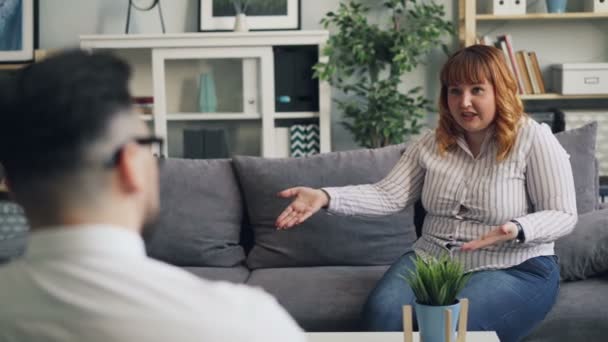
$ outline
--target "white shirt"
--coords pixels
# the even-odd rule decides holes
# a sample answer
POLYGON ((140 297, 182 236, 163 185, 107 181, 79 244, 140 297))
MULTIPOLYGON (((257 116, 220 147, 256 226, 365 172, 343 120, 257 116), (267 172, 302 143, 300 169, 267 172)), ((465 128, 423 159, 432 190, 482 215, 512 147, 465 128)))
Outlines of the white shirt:
POLYGON ((260 290, 224 282, 206 281, 180 269, 146 257, 142 238, 135 233, 119 227, 95 226, 45 229, 31 233, 29 246, 24 257, 0 268, 0 341, 185 341, 291 341, 296 342, 305 341, 305 335, 283 308, 278 305, 274 298, 260 290))
POLYGON ((422 237, 415 242, 414 249, 418 255, 438 257, 447 254, 462 263, 467 271, 505 268, 516 265, 532 257, 554 254, 554 241, 572 230, 577 220, 576 200, 572 171, 568 155, 556 139, 547 125, 541 125, 531 119, 525 118, 518 132, 515 145, 505 161, 496 162, 497 145, 491 129, 487 134, 478 156, 474 158, 463 136, 457 138, 457 148, 449 151, 443 157, 439 155, 434 132, 429 132, 408 147, 387 177, 375 184, 330 188, 324 188, 331 198, 328 210, 333 213, 349 215, 384 215, 400 211, 420 198, 428 213, 424 221, 422 237), (513 219, 521 223, 526 238, 525 243, 510 241, 473 251, 463 251, 459 248, 466 242, 480 238, 484 234, 513 219))

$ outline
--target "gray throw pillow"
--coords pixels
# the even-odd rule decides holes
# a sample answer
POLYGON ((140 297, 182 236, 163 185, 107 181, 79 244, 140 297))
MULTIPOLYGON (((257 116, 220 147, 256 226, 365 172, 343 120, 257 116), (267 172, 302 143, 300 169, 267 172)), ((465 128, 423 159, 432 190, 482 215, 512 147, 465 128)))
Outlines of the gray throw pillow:
POLYGON ((597 123, 592 122, 581 127, 562 132, 555 134, 557 139, 570 156, 570 161, 572 168, 573 175, 576 192, 576 197, 578 213, 581 214, 589 212, 599 208, 599 203, 598 199, 599 191, 598 163, 595 155, 596 145, 597 123))
POLYGON ((20 256, 25 252, 29 228, 27 221, 22 208, 14 202, 7 199, 4 193, 0 191, 0 264, 7 262, 20 256))
POLYGON ((413 223, 413 211, 411 207, 403 211, 390 216, 372 218, 368 217, 349 217, 333 215, 323 209, 300 225, 285 231, 277 231, 274 224, 277 217, 292 200, 277 197, 278 191, 295 186, 321 187, 371 183, 381 180, 389 172, 399 159, 405 145, 402 144, 373 150, 364 149, 346 152, 335 152, 303 158, 270 159, 240 156, 233 158, 235 169, 244 194, 249 221, 254 231, 254 245, 247 258, 247 264, 251 268, 333 265, 385 265, 393 263, 399 256, 410 250, 413 243, 416 238, 413 223))
POLYGON ((228 267, 236 265, 244 261, 244 250, 239 244, 243 210, 242 201, 230 160, 225 159, 207 160, 167 159, 161 168, 160 177, 160 190, 161 208, 158 222, 145 229, 149 232, 145 235, 148 254, 152 257, 180 266, 205 266, 228 267))
POLYGON ((598 210, 586 214, 580 215, 577 223, 572 233, 566 236, 561 238, 555 242, 555 253, 559 257, 561 274, 561 280, 581 280, 608 271, 608 210, 598 210))

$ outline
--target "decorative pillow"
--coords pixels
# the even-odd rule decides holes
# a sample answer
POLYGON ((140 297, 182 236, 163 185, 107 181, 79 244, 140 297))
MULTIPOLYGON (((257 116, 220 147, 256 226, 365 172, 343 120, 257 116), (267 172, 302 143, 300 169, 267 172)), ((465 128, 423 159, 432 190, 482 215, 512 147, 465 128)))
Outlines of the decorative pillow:
POLYGON ((278 192, 289 187, 298 186, 321 187, 371 183, 381 180, 397 162, 405 146, 403 144, 372 150, 360 150, 330 153, 303 158, 270 159, 239 156, 232 159, 244 194, 249 220, 254 232, 254 245, 247 258, 247 265, 253 269, 259 268, 325 265, 385 265, 393 263, 397 258, 410 249, 416 238, 413 223, 413 209, 409 208, 390 216, 372 218, 368 217, 349 217, 333 215, 323 209, 300 225, 285 231, 277 231, 274 224, 278 216, 292 200, 277 197, 278 192))
POLYGON ((148 254, 153 257, 180 266, 205 266, 228 267, 236 265, 244 261, 244 252, 239 242, 243 212, 243 204, 230 160, 223 159, 207 160, 167 159, 161 168, 160 177, 160 190, 161 208, 158 222, 146 228, 147 234, 145 234, 148 254))
POLYGON ((560 260, 561 280, 581 280, 608 271, 608 210, 598 210, 586 214, 580 215, 577 223, 572 233, 566 236, 561 238, 555 242, 555 251, 560 260))
POLYGON ((597 127, 597 122, 592 122, 581 127, 562 132, 555 134, 557 139, 570 156, 570 161, 572 168, 575 187, 578 213, 581 214, 589 212, 599 208, 598 195, 599 191, 598 163, 595 155, 597 127))
POLYGON ((0 264, 9 261, 22 255, 25 251, 29 228, 27 221, 22 208, 18 204, 8 199, 5 192, 0 192, 0 264))

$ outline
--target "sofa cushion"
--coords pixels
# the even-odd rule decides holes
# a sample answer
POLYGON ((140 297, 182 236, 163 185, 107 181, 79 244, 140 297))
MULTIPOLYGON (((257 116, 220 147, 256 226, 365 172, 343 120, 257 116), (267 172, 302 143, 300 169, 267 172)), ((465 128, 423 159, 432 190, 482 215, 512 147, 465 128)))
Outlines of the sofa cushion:
POLYGON ((561 276, 562 280, 581 280, 608 271, 608 210, 598 210, 578 216, 578 221, 572 233, 566 236, 561 238, 555 242, 555 251, 560 260, 561 276))
POLYGON ((207 160, 167 159, 161 168, 160 177, 160 188, 161 208, 158 222, 145 229, 152 233, 146 235, 148 254, 152 257, 180 266, 207 266, 228 267, 236 265, 244 261, 244 250, 239 244, 243 207, 237 182, 230 161, 225 159, 207 160))
POLYGON ((361 329, 360 318, 361 311, 368 295, 388 268, 387 266, 369 266, 367 267, 322 267, 259 269, 252 272, 246 285, 258 286, 275 296, 280 304, 285 308, 306 331, 356 331, 361 329))
POLYGON ((291 229, 278 231, 274 224, 278 216, 290 202, 291 199, 278 198, 277 193, 281 190, 295 186, 323 187, 370 183, 378 181, 388 173, 398 160, 404 148, 403 144, 373 150, 363 149, 354 151, 329 153, 303 158, 272 159, 238 156, 233 159, 238 178, 243 189, 249 221, 254 231, 254 245, 247 258, 247 264, 251 268, 303 266, 344 265, 389 265, 409 249, 416 238, 413 225, 413 209, 409 208, 393 215, 382 217, 349 217, 333 215, 323 209, 303 223, 291 229))
POLYGON ((595 156, 597 127, 597 122, 592 122, 578 128, 562 132, 555 134, 557 139, 570 156, 570 161, 572 168, 575 187, 578 213, 581 214, 589 212, 598 208, 599 204, 598 198, 599 190, 598 163, 595 156))
POLYGON ((240 265, 233 267, 183 267, 183 269, 196 275, 199 277, 209 280, 220 281, 225 281, 242 284, 246 282, 250 275, 250 271, 245 267, 240 265))
POLYGON ((547 316, 524 341, 531 342, 570 341, 605 341, 608 334, 608 324, 605 323, 608 316, 608 296, 604 295, 608 292, 608 276, 601 278, 588 279, 584 281, 562 283, 556 303, 547 316))

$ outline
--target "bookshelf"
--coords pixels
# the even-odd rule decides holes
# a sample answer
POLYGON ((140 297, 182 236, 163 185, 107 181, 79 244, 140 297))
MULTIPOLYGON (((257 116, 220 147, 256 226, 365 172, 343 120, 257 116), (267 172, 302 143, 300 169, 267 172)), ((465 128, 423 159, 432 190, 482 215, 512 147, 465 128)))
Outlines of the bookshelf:
MULTIPOLYGON (((516 15, 504 15, 482 14, 477 14, 478 2, 475 0, 459 0, 459 31, 458 31, 460 46, 469 46, 474 44, 478 35, 478 24, 485 23, 501 23, 514 21, 519 22, 523 25, 529 23, 528 25, 539 25, 545 22, 578 21, 597 21, 604 20, 608 21, 608 13, 579 12, 557 13, 531 13, 516 15)), ((604 101, 608 99, 608 94, 595 95, 565 95, 548 92, 541 94, 526 94, 520 96, 523 101, 563 101, 598 100, 604 101)), ((545 83, 550 84, 548 81, 545 76, 545 83)))
POLYGON ((282 112, 277 110, 275 95, 275 48, 289 46, 310 46, 319 51, 319 59, 323 58, 322 49, 329 36, 327 31, 302 31, 280 31, 193 33, 150 35, 137 34, 123 35, 85 35, 80 37, 81 48, 91 50, 108 50, 127 60, 133 68, 134 74, 130 87, 134 97, 153 97, 153 114, 139 116, 148 123, 155 134, 166 138, 164 154, 170 157, 184 157, 186 145, 182 139, 188 130, 207 129, 225 129, 231 154, 241 154, 268 157, 282 157, 286 142, 277 135, 278 129, 296 124, 316 124, 319 130, 319 152, 330 152, 330 112, 331 102, 330 87, 326 81, 314 81, 318 89, 318 110, 307 112, 282 112), (217 110, 202 110, 198 102, 200 86, 199 75, 206 72, 214 74, 217 97, 217 110))

